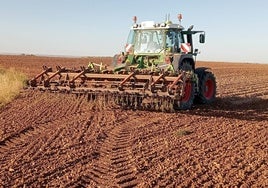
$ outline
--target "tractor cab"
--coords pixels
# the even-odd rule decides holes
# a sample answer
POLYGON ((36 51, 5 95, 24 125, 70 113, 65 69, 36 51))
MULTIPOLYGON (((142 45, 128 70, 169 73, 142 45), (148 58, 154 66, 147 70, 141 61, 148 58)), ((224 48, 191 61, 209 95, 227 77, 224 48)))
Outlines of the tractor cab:
POLYGON ((184 39, 183 36, 180 31, 181 28, 176 24, 172 24, 173 26, 176 25, 174 29, 169 27, 171 24, 168 25, 164 23, 165 24, 155 24, 155 23, 151 21, 146 21, 148 22, 142 22, 139 27, 139 25, 134 25, 130 31, 129 36, 127 41, 126 52, 128 52, 136 54, 152 54, 156 53, 156 54, 168 52, 174 52, 172 53, 180 52, 180 44, 184 43, 184 39))
MULTIPOLYGON (((180 52, 180 46, 183 42, 184 44, 184 39, 181 33, 182 32, 177 32, 174 30, 169 29, 165 30, 166 29, 161 29, 155 28, 157 29, 139 30, 131 30, 130 35, 131 37, 128 41, 128 46, 129 44, 133 45, 132 53, 137 54, 152 54, 156 53, 157 54, 162 53, 162 54, 167 52, 178 53, 180 52), (134 35, 134 37, 132 36, 131 35, 134 35)), ((130 52, 132 51, 127 51, 130 52)))
MULTIPOLYGON (((201 33, 199 40, 200 44, 205 42, 205 31, 192 31, 193 26, 186 30, 184 28, 181 24, 175 24, 168 20, 162 23, 157 23, 153 21, 145 21, 138 24, 136 16, 134 19, 134 23, 130 30, 125 48, 125 52, 117 59, 117 62, 124 64, 126 61, 128 65, 137 65, 138 68, 151 68, 151 66, 157 67, 157 66, 165 64, 171 64, 174 70, 174 71, 185 68, 194 70, 195 66, 195 61, 192 57, 197 55, 198 50, 193 50, 193 35, 197 33, 201 33)), ((124 65, 119 66, 124 68, 124 65)))

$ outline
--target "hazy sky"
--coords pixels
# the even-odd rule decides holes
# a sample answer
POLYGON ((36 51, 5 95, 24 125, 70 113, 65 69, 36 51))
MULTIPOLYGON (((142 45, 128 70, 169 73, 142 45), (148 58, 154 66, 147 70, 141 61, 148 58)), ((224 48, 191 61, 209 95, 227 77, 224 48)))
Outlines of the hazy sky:
POLYGON ((268 63, 268 16, 267 12, 268 8, 268 0, 217 0, 146 0, 136 0, 132 1, 120 0, 0 0, 0 53, 20 53, 58 55, 89 56, 111 56, 123 50, 132 21, 134 15, 138 16, 138 22, 142 21, 153 20, 157 22, 163 22, 166 14, 170 14, 170 17, 173 22, 177 22, 177 14, 182 12, 183 16, 182 25, 186 28, 193 24, 196 30, 206 30, 206 43, 197 46, 202 53, 198 56, 198 60, 268 63))

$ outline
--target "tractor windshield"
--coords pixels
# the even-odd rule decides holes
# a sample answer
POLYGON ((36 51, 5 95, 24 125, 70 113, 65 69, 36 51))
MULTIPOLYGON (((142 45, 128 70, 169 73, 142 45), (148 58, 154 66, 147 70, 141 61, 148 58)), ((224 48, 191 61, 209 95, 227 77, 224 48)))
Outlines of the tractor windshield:
POLYGON ((163 30, 137 30, 135 31, 134 48, 134 53, 160 53, 165 47, 164 43, 165 37, 165 31, 163 30))

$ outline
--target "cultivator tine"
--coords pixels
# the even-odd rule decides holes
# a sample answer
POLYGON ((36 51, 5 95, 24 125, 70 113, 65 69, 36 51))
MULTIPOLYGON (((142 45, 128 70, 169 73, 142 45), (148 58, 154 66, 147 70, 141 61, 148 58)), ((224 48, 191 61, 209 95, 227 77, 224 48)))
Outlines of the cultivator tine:
POLYGON ((174 106, 173 108, 174 104, 174 100, 172 98, 168 97, 168 101, 167 112, 173 112, 174 110, 174 106))
POLYGON ((165 110, 163 97, 161 97, 160 102, 161 104, 160 109, 163 113, 165 110))
POLYGON ((161 97, 157 97, 156 100, 156 105, 155 109, 156 111, 160 111, 161 107, 161 97))
POLYGON ((88 102, 93 100, 93 94, 90 92, 89 91, 87 100, 88 102))
POLYGON ((137 109, 138 107, 138 96, 136 94, 134 97, 134 108, 137 109))
POLYGON ((168 110, 168 102, 167 97, 163 97, 163 99, 162 110, 161 108, 162 112, 164 112, 168 110))
POLYGON ((118 99, 118 95, 115 93, 112 94, 113 97, 112 97, 116 105, 117 103, 118 105, 119 100, 118 99))
POLYGON ((135 110, 138 109, 138 102, 139 104, 138 100, 138 96, 136 95, 132 95, 132 106, 135 110))
POLYGON ((128 106, 129 102, 129 95, 125 94, 123 98, 124 107, 127 108, 129 105, 128 106))
POLYGON ((149 110, 154 110, 154 98, 152 97, 149 104, 149 110))
POLYGON ((122 108, 124 104, 123 101, 123 97, 120 93, 118 96, 118 105, 122 106, 122 108))
POLYGON ((174 102, 173 98, 170 98, 169 96, 168 105, 168 112, 173 112, 174 110, 174 102))
POLYGON ((118 103, 117 104, 121 106, 123 102, 123 96, 120 94, 118 94, 117 99, 118 103))
POLYGON ((106 106, 110 106, 114 105, 114 97, 112 93, 108 91, 109 92, 105 92, 103 97, 104 99, 103 98, 104 104, 105 108, 106 106))
POLYGON ((106 95, 109 95, 105 92, 104 91, 102 98, 103 103, 104 107, 106 107, 108 102, 108 96, 106 95))
POLYGON ((121 93, 121 95, 119 95, 119 105, 123 107, 124 107, 124 97, 121 93))

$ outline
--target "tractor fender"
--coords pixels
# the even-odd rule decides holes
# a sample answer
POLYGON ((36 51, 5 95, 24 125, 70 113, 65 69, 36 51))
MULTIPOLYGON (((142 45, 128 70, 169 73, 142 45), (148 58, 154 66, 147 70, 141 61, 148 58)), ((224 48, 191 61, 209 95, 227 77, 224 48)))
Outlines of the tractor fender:
POLYGON ((195 69, 195 73, 200 74, 201 74, 207 70, 211 70, 211 68, 207 67, 199 67, 195 69))
POLYGON ((184 65, 182 64, 186 62, 189 63, 193 70, 195 70, 195 62, 193 58, 192 54, 175 54, 173 58, 173 63, 172 63, 175 70, 178 70, 184 65))

